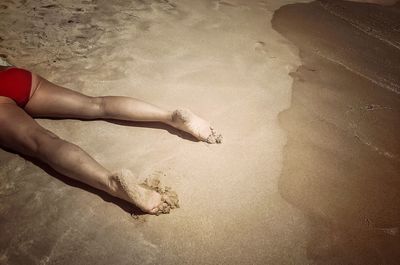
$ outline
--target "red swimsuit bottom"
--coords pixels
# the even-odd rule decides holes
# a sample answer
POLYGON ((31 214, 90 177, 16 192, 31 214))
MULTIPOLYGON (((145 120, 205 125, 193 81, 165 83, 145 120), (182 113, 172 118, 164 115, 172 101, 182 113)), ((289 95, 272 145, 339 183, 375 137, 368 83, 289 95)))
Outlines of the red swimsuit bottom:
POLYGON ((30 95, 32 80, 32 75, 29 71, 22 69, 13 67, 6 70, 0 71, 0 96, 4 96, 10 98, 16 102, 19 107, 25 107, 29 99, 30 95))

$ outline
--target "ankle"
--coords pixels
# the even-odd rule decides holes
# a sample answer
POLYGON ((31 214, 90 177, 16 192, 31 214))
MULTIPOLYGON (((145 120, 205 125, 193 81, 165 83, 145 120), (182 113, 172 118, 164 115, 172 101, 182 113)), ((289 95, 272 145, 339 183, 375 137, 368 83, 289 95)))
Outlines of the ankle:
POLYGON ((172 126, 174 122, 173 117, 175 111, 166 111, 163 119, 162 122, 168 125, 171 125, 172 126))
POLYGON ((120 188, 119 183, 117 179, 117 176, 114 172, 114 174, 110 174, 107 179, 107 185, 108 193, 114 196, 117 196, 115 195, 119 194, 120 188))

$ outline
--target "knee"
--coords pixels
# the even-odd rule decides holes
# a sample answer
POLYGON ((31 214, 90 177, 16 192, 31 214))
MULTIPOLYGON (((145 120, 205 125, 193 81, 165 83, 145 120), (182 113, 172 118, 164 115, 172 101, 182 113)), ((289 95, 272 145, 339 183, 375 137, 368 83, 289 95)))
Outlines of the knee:
POLYGON ((45 132, 42 134, 36 136, 33 140, 33 147, 34 157, 35 157, 51 165, 58 165, 62 161, 66 159, 73 160, 75 159, 78 164, 79 162, 79 154, 82 150, 76 145, 62 139, 50 132, 45 132))
POLYGON ((90 113, 93 113, 94 118, 100 118, 104 116, 105 112, 105 98, 103 97, 90 97, 89 101, 90 101, 89 107, 90 109, 90 113))
POLYGON ((37 130, 24 135, 24 139, 21 139, 21 145, 27 154, 31 156, 43 159, 43 158, 47 157, 48 152, 47 151, 50 146, 55 146, 59 143, 63 141, 63 140, 53 133, 47 130, 37 130))

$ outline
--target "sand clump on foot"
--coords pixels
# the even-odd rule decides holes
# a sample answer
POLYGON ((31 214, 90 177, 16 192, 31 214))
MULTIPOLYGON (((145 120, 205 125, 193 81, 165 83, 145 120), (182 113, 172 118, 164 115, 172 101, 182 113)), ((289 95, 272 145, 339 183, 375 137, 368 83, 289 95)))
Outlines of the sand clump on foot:
POLYGON ((158 178, 146 178, 144 182, 141 185, 153 190, 161 194, 162 198, 162 205, 160 205, 158 211, 154 214, 158 215, 162 213, 162 214, 166 214, 170 213, 170 210, 173 209, 179 208, 179 201, 178 196, 176 192, 171 190, 171 187, 165 186, 163 186, 158 178))
POLYGON ((171 125, 179 129, 191 134, 199 140, 212 144, 218 143, 222 143, 223 138, 221 134, 217 133, 211 125, 206 121, 199 117, 189 110, 185 109, 178 109, 173 112, 172 117, 172 123, 171 125))
POLYGON ((140 183, 130 170, 124 169, 111 176, 117 188, 116 196, 129 202, 140 208, 143 212, 157 215, 170 213, 171 209, 179 208, 179 200, 176 192, 172 191, 170 187, 162 187, 160 180, 148 178, 143 182, 140 183))

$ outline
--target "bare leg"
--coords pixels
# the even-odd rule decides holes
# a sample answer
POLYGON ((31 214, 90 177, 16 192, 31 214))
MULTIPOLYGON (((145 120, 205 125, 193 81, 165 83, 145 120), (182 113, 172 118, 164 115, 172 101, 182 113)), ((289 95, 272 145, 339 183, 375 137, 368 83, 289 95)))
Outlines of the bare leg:
POLYGON ((188 110, 182 110, 168 111, 153 105, 134 98, 114 96, 96 97, 90 97, 69 89, 58 86, 40 77, 39 76, 40 84, 25 108, 25 109, 32 117, 53 117, 70 118, 93 119, 113 119, 133 121, 140 121, 161 122, 182 130, 191 134, 199 140, 211 143, 217 143, 221 142, 222 137, 213 130, 208 122, 200 118, 188 110))
POLYGON ((60 173, 64 175, 85 183, 91 186, 104 191, 112 195, 128 201, 134 204, 146 212, 151 213, 157 212, 157 208, 161 203, 161 196, 156 192, 144 189, 130 180, 133 183, 128 191, 121 186, 121 178, 123 181, 125 176, 118 174, 113 174, 106 169, 93 159, 87 153, 77 146, 59 138, 54 134, 42 127, 14 103, 4 103, 0 105, 0 145, 7 147, 18 152, 38 159, 46 163, 60 173), (136 194, 136 197, 129 196, 129 192, 136 194))
POLYGON ((42 78, 35 75, 37 83, 32 85, 37 87, 25 108, 26 113, 14 104, 2 104, 0 111, 0 144, 22 153, 35 157, 47 163, 56 170, 65 175, 107 192, 112 195, 128 201, 136 205, 146 212, 155 214, 161 206, 161 198, 160 194, 142 187, 125 174, 112 174, 98 163, 80 148, 59 138, 55 135, 39 126, 28 114, 34 117, 53 117, 91 119, 105 118, 135 121, 156 121, 165 123, 193 134, 200 140, 209 141, 210 137, 214 135, 208 123, 188 111, 182 110, 170 112, 136 99, 125 97, 90 97, 56 85, 42 78))

